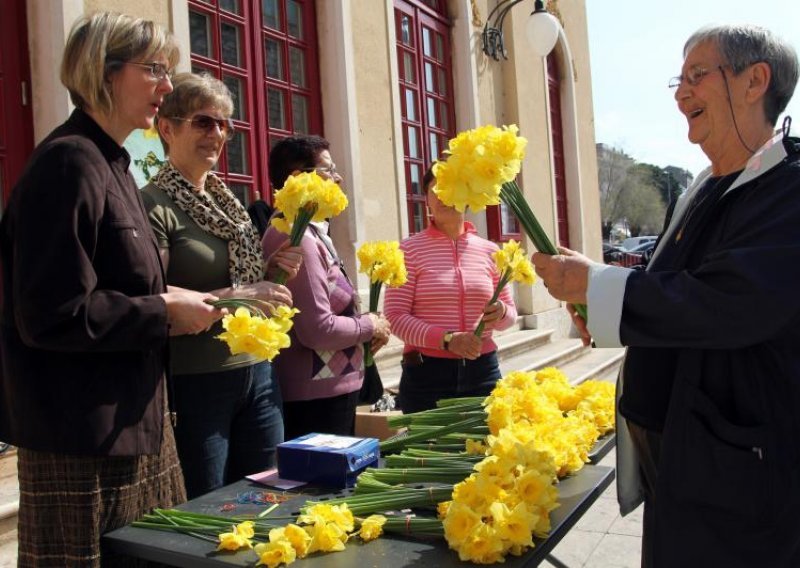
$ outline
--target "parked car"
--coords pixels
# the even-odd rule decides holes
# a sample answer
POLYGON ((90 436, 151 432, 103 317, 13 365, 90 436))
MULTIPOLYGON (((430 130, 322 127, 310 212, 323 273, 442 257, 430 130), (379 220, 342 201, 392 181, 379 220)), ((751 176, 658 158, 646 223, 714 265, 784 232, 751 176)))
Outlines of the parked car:
POLYGON ((626 251, 631 251, 635 248, 641 245, 648 243, 653 243, 657 240, 657 236, 637 236, 627 238, 621 243, 620 248, 626 251))

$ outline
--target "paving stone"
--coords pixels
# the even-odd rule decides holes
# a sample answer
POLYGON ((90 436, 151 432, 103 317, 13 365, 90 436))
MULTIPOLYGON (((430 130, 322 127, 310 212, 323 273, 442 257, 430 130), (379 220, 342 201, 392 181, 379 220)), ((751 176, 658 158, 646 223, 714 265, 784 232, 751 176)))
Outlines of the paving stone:
MULTIPOLYGON (((552 551, 552 555, 558 560, 571 568, 576 568, 582 566, 587 562, 598 545, 604 536, 604 533, 579 530, 578 528, 573 528, 552 551)), ((549 562, 544 562, 541 566, 552 566, 549 562)))
POLYGON ((643 506, 641 506, 625 517, 620 516, 615 520, 607 532, 612 534, 616 534, 640 537, 642 536, 643 512, 643 506))
POLYGON ((606 534, 601 540, 584 566, 584 568, 640 568, 641 564, 641 538, 637 537, 624 535, 606 534))
POLYGON ((575 528, 580 530, 601 533, 606 533, 619 515, 618 507, 616 503, 606 499, 598 499, 576 524, 575 528))

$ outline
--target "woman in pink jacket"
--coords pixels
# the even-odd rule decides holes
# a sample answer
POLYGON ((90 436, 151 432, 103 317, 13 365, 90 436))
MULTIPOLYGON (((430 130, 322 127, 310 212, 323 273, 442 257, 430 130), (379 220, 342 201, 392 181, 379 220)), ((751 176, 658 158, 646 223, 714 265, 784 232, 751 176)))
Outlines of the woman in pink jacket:
POLYGON ((495 344, 492 338, 492 331, 506 329, 515 321, 517 313, 509 288, 504 288, 495 304, 488 303, 500 278, 491 255, 499 248, 496 244, 479 236, 471 223, 465 221, 464 214, 444 205, 431 189, 436 183, 430 168, 422 179, 430 213, 430 225, 424 230, 404 240, 401 244, 408 272, 408 281, 403 287, 387 289, 384 310, 395 334, 405 342, 399 397, 400 408, 406 413, 434 408, 438 399, 455 397, 488 395, 500 376, 495 344), (473 332, 482 319, 486 324, 481 337, 476 337, 473 332))

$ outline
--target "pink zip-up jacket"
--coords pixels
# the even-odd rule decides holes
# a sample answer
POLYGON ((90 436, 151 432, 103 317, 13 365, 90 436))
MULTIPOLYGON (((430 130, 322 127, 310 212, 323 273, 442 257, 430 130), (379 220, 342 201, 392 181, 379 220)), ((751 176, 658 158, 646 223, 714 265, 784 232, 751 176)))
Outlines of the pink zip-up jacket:
MULTIPOLYGON (((492 254, 500 248, 494 243, 478 236, 473 225, 466 221, 464 233, 454 241, 432 224, 426 229, 402 241, 400 247, 404 251, 408 277, 407 283, 401 287, 386 289, 384 313, 391 323, 393 333, 405 342, 405 351, 419 350, 423 355, 446 358, 459 358, 454 354, 442 348, 443 337, 447 331, 473 331, 477 326, 499 280, 499 275, 492 254)), ((487 325, 482 334, 482 355, 497 349, 492 337, 492 330, 508 329, 514 322, 518 314, 510 290, 507 285, 498 297, 506 306, 505 316, 493 325, 487 325)))

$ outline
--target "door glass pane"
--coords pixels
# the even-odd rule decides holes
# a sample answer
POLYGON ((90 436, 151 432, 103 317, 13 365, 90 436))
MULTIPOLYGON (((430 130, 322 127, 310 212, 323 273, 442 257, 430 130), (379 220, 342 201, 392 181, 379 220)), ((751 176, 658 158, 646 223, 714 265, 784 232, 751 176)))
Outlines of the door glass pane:
POLYGON ((210 18, 203 14, 190 11, 190 46, 191 52, 206 57, 212 57, 211 46, 212 46, 210 24, 210 18))
POLYGON ((438 135, 430 131, 429 136, 429 157, 431 161, 437 160, 439 156, 438 135))
POLYGON ((280 24, 280 20, 278 0, 262 0, 261 4, 262 6, 262 20, 264 26, 272 29, 279 30, 281 29, 280 24))
POLYGON ((436 115, 436 101, 430 97, 426 97, 427 101, 427 113, 428 125, 431 127, 437 127, 438 125, 436 115))
POLYGON ((421 183, 420 166, 417 164, 409 164, 409 175, 412 194, 419 195, 423 195, 423 189, 421 183))
POLYGON ((438 93, 443 96, 447 96, 447 83, 446 76, 445 72, 443 68, 438 68, 438 93))
POLYGON ((248 144, 247 144, 249 136, 247 132, 238 132, 231 140, 226 143, 226 153, 228 164, 228 172, 245 174, 249 173, 248 158, 246 151, 248 144))
POLYGON ((501 233, 504 235, 515 233, 519 233, 518 221, 513 213, 505 203, 501 202, 500 206, 501 228, 501 233))
POLYGON ((245 101, 244 88, 242 82, 239 78, 228 75, 223 75, 223 81, 230 91, 233 102, 233 109, 232 118, 238 120, 247 120, 245 101))
POLYGON ((302 95, 292 94, 292 106, 293 128, 294 132, 299 133, 307 134, 310 132, 309 127, 309 118, 308 99, 302 95))
POLYGON ((444 51, 443 36, 437 33, 435 36, 436 44, 435 57, 437 61, 442 62, 444 61, 444 51))
POLYGON ((425 62, 424 66, 425 74, 425 87, 428 92, 436 92, 434 84, 434 78, 433 67, 430 62, 425 62))
POLYGON ((413 158, 420 158, 419 138, 418 137, 417 129, 409 125, 407 128, 408 146, 409 156, 413 158))
POLYGON ((241 67, 241 44, 240 31, 239 27, 225 23, 221 23, 221 40, 222 46, 221 53, 223 62, 237 67, 241 67))
POLYGON ((266 75, 271 78, 282 80, 285 78, 281 55, 281 45, 279 41, 268 38, 264 40, 265 57, 266 75))
POLYGON ((275 129, 286 129, 286 120, 284 99, 283 94, 280 90, 268 88, 267 93, 268 114, 269 126, 275 129))
POLYGON ((404 50, 403 55, 403 66, 404 80, 409 83, 414 84, 416 83, 415 68, 415 62, 414 58, 412 54, 404 50))
POLYGON ((416 99, 414 90, 409 89, 405 89, 405 94, 406 116, 407 120, 415 121, 417 120, 416 103, 416 99))
POLYGON ((241 14, 239 3, 239 0, 219 0, 219 5, 221 9, 235 14, 241 14))
POLYGON ((443 102, 439 102, 439 113, 440 125, 443 130, 447 131, 450 129, 449 124, 449 114, 447 105, 443 102))
POLYGON ((422 231, 425 227, 424 220, 425 211, 424 204, 420 202, 413 202, 411 205, 413 213, 413 221, 412 219, 413 232, 418 232, 422 231))
POLYGON ((237 183, 229 183, 228 187, 244 206, 247 207, 250 201, 250 186, 246 184, 235 182, 237 183))
POLYGON ((305 53, 300 49, 290 45, 289 50, 290 80, 292 84, 301 87, 306 87, 305 57, 305 53))
POLYGON ((292 37, 300 39, 303 39, 303 19, 302 6, 295 0, 288 0, 287 5, 287 22, 288 34, 292 37))
POLYGON ((431 31, 427 28, 423 27, 422 29, 423 51, 424 55, 430 57, 432 56, 431 41, 431 31))
POLYGON ((401 17, 400 29, 401 43, 405 44, 403 45, 413 46, 413 41, 411 31, 411 19, 406 14, 401 17))

